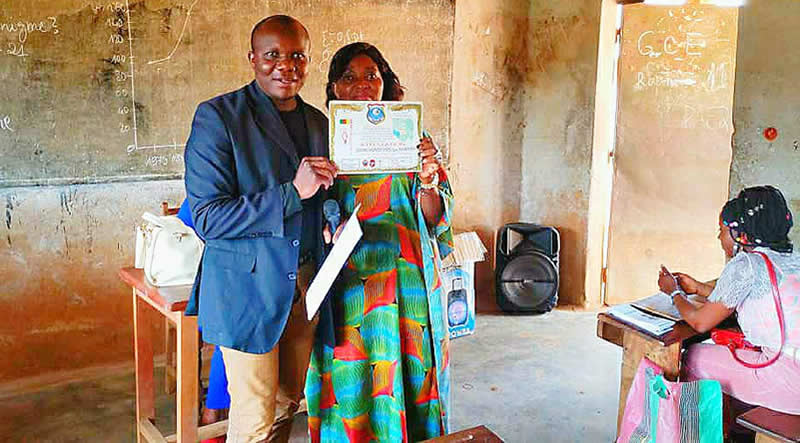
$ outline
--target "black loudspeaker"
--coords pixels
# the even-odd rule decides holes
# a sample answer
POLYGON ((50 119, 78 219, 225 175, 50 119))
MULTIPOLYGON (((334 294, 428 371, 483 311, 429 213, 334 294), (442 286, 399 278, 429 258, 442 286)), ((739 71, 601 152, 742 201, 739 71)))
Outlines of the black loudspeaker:
POLYGON ((526 223, 512 223, 504 226, 498 231, 496 246, 495 286, 497 303, 503 311, 509 312, 544 313, 553 309, 558 300, 560 235, 555 228, 526 223))

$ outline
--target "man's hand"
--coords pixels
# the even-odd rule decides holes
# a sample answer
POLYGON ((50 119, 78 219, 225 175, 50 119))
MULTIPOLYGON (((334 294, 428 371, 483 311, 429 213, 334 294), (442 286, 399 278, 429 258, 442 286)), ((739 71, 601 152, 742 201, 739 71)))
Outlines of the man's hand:
POLYGON ((322 157, 304 157, 301 162, 292 183, 297 190, 301 199, 306 199, 311 197, 316 194, 321 185, 326 190, 332 185, 334 179, 338 173, 338 169, 335 164, 326 158, 322 157))
POLYGON ((344 223, 340 223, 332 237, 330 230, 329 224, 325 223, 323 230, 323 239, 325 244, 329 244, 334 243, 338 240, 339 236, 340 236, 344 226, 344 223))

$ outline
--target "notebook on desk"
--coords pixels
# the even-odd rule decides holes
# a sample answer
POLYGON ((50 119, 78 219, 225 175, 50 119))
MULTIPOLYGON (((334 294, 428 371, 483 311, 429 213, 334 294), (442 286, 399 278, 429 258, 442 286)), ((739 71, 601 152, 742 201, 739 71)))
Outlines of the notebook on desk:
MULTIPOLYGON (((651 296, 631 303, 635 307, 646 312, 675 321, 681 321, 682 317, 674 304, 673 304, 670 296, 662 292, 659 292, 651 296)), ((705 302, 705 297, 694 295, 687 295, 687 300, 694 305, 698 307, 705 302)))

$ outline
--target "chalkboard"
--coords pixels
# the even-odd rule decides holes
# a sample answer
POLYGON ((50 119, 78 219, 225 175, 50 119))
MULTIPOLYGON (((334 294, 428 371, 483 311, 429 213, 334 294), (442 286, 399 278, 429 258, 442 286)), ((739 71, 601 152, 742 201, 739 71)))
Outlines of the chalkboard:
POLYGON ((728 181, 731 158, 732 115, 738 18, 737 8, 723 8, 702 4, 697 0, 689 0, 688 5, 677 7, 634 5, 624 7, 618 85, 617 141, 614 153, 614 172, 608 245, 607 302, 618 303, 645 297, 656 291, 657 270, 662 262, 676 271, 684 271, 706 280, 717 277, 724 259, 716 238, 718 214, 728 195, 728 181))
POLYGON ((293 15, 307 26, 312 37, 311 69, 301 96, 322 109, 327 71, 332 54, 344 44, 365 40, 379 47, 407 88, 406 98, 425 103, 425 126, 445 150, 448 143, 449 109, 454 16, 454 4, 448 0, 130 0, 109 2, 64 0, 6 0, 0 8, 0 186, 111 182, 181 177, 184 167, 182 157, 194 110, 199 102, 241 86, 253 79, 246 57, 252 26, 263 17, 278 13, 293 15))

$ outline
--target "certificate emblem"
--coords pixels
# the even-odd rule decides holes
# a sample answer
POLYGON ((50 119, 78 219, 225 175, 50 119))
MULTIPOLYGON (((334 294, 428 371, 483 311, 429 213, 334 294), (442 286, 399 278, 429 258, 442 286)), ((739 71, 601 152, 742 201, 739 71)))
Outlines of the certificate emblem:
POLYGON ((383 104, 369 104, 367 111, 367 120, 371 123, 375 125, 379 124, 385 120, 386 116, 383 104))

